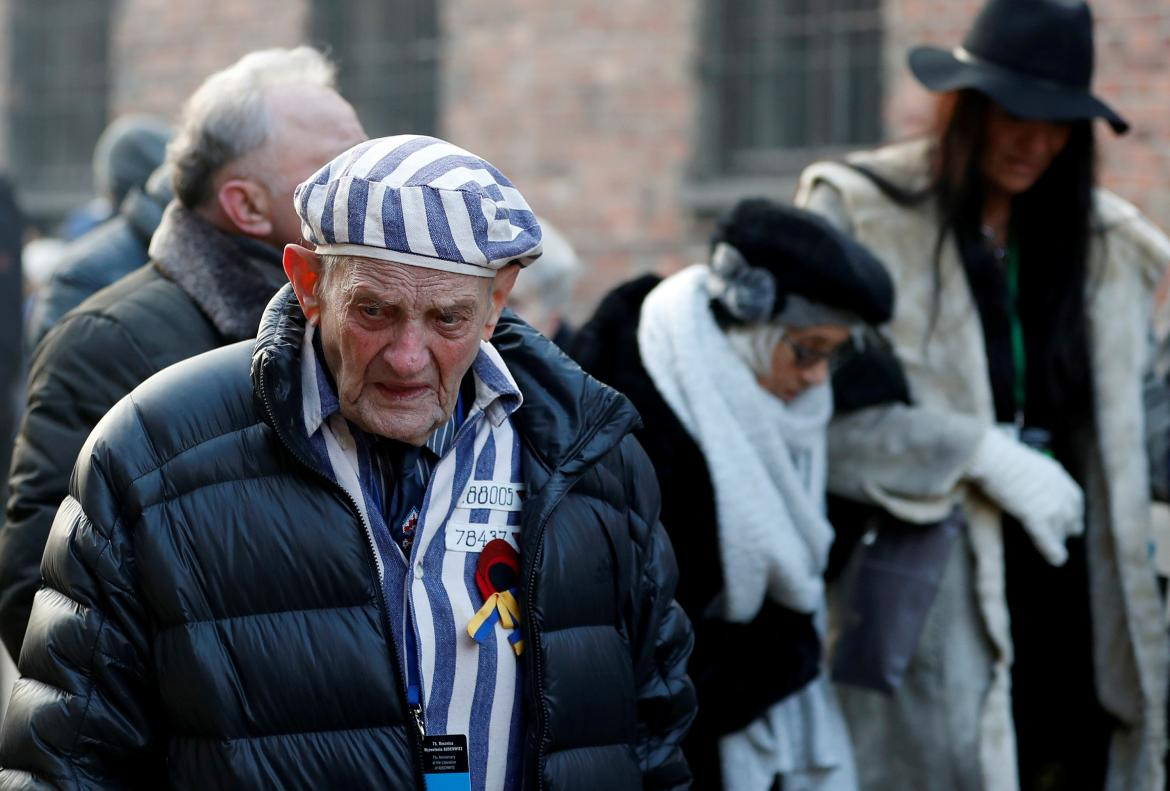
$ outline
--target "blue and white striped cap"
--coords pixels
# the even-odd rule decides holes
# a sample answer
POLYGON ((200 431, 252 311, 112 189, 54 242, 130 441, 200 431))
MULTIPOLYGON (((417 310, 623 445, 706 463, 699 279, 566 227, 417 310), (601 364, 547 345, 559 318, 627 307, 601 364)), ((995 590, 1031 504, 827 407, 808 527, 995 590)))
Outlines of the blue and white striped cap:
POLYGON ((343 153, 295 189, 294 202, 305 238, 315 245, 317 254, 366 257, 488 278, 511 261, 526 265, 541 254, 541 225, 518 190, 494 166, 479 157, 440 139, 417 135, 400 135, 366 141, 343 153))

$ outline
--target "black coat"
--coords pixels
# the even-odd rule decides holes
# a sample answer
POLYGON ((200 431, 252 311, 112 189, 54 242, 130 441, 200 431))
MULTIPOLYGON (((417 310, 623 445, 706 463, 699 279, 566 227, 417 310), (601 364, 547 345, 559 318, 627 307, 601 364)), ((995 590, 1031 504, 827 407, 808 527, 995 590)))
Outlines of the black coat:
POLYGON ((144 265, 148 259, 148 245, 160 222, 168 199, 162 195, 152 195, 135 188, 127 196, 118 214, 70 243, 63 253, 61 262, 38 297, 30 318, 28 332, 28 348, 33 349, 67 312, 78 306, 88 297, 144 265))
POLYGON ((174 205, 159 231, 154 262, 93 296, 50 331, 33 356, 27 387, 27 407, 13 451, 6 522, 0 530, 0 636, 12 657, 18 657, 36 590, 41 585, 41 559, 52 521, 66 493, 76 457, 90 431, 115 403, 151 375, 176 362, 217 347, 253 336, 264 307, 284 280, 277 251, 244 238, 226 235, 174 205))
POLYGON ((717 738, 744 727, 774 703, 806 685, 818 672, 821 647, 810 616, 792 611, 768 600, 750 624, 734 624, 721 619, 712 603, 723 589, 715 500, 706 463, 700 449, 660 395, 646 371, 638 352, 637 325, 643 299, 661 279, 650 274, 618 287, 603 300, 593 318, 577 332, 570 351, 584 369, 629 397, 643 418, 643 426, 636 434, 654 465, 662 495, 662 521, 675 548, 680 574, 677 598, 695 625, 695 649, 688 671, 695 684, 700 712, 684 746, 698 789, 717 788, 721 785, 717 738))
MULTIPOLYGON (((319 469, 302 426, 299 363, 305 320, 288 287, 268 307, 259 337, 176 365, 143 385, 111 411, 89 440, 45 553, 46 590, 37 601, 0 745, 0 784, 209 788, 403 789, 419 784, 416 732, 408 720, 396 650, 371 548, 355 503, 319 469)), ((523 670, 528 788, 631 789, 680 786, 689 778, 678 744, 693 714, 694 697, 684 670, 691 643, 690 625, 672 598, 676 573, 672 549, 657 521, 658 496, 650 463, 629 433, 638 418, 626 400, 588 377, 530 327, 506 317, 493 340, 526 399, 513 418, 522 442, 528 491, 521 531, 522 591, 526 633, 523 670)))

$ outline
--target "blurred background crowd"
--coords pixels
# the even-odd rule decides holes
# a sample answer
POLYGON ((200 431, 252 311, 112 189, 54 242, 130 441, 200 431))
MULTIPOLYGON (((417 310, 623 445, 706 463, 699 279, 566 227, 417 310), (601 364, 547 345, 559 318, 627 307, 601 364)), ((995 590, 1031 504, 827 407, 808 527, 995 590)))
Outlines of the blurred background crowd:
MULTIPOLYGON (((858 172, 889 187, 888 159, 865 160, 853 173, 808 166, 933 131, 938 105, 905 67, 911 44, 955 45, 982 3, 964 0, 676 0, 665 6, 650 0, 473 3, 468 0, 272 0, 165 3, 160 0, 0 0, 6 38, 0 51, 0 382, 8 408, 0 417, 0 439, 12 438, 25 403, 23 373, 37 344, 67 310, 147 261, 147 245, 172 195, 169 174, 159 170, 180 107, 207 76, 255 49, 311 44, 338 64, 338 92, 352 104, 370 138, 409 132, 442 136, 478 152, 512 176, 544 223, 545 258, 519 281, 511 304, 523 317, 567 350, 575 328, 587 326, 572 352, 587 370, 617 386, 605 368, 634 342, 614 329, 588 319, 614 287, 648 271, 667 276, 711 255, 712 234, 748 257, 813 259, 806 249, 773 254, 771 239, 753 254, 751 228, 789 222, 820 240, 829 230, 810 231, 773 205, 744 209, 741 200, 752 195, 790 204, 805 172, 801 202, 846 235, 866 236, 848 198, 858 172)), ((1126 137, 1097 134, 1098 183, 1133 202, 1155 227, 1170 228, 1170 7, 1162 0, 1114 0, 1096 4, 1094 91, 1133 126, 1126 137)), ((753 370, 761 386, 785 402, 824 380, 836 338, 811 349, 772 334, 741 340, 740 357, 753 358, 752 344, 790 345, 796 368, 820 373, 791 392, 764 384, 771 356, 753 370)), ((1015 254, 1017 228, 1005 222, 961 250, 966 259, 1015 254)), ((1014 494, 1001 469, 961 471, 1011 514, 1014 494)), ((990 371, 997 399, 1011 400, 1011 377, 1024 378, 1006 329, 1000 344, 1005 371, 990 371)), ((992 124, 1004 106, 972 102, 945 111, 947 130, 961 126, 962 112, 992 124)), ((618 294, 632 303, 609 303, 615 323, 635 313, 657 280, 618 294)), ((890 298, 844 306, 876 325, 891 318, 890 298)), ((1023 400, 1018 392, 996 418, 1023 427, 1023 400)), ((643 437, 664 481, 675 447, 656 453, 643 437)), ((994 341, 994 304, 981 304, 983 331, 994 341)), ((862 253, 846 249, 844 269, 870 264, 862 253)), ((813 302, 847 301, 834 284, 813 302)), ((959 409, 956 394, 939 385, 939 403, 959 409)), ((1061 482, 1028 455, 1037 480, 1061 482)), ((664 405, 638 403, 635 381, 625 389, 644 413, 664 405)), ((1091 309, 1076 303, 1078 325, 1092 323, 1091 309)), ((1063 344, 1078 350, 1100 340, 1099 334, 1063 344)), ((1088 388, 1074 418, 1088 424, 1088 388)), ((919 198, 885 196, 904 209, 919 198)), ((851 714, 860 720, 873 714, 855 702, 851 714)), ((1170 563, 1159 553, 1160 572, 1170 576, 1170 563)), ((878 235, 863 244, 897 244, 878 235)), ((721 332, 737 322, 720 316, 721 332)), ((676 547, 684 566, 690 547, 676 547)), ((881 752, 876 735, 865 748, 881 752)))

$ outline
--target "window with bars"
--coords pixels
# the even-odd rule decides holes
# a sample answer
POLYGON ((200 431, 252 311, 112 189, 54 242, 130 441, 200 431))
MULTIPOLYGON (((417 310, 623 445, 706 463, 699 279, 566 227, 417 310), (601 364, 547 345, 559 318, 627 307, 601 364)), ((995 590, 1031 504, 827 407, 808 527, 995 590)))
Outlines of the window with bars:
POLYGON ((790 173, 807 163, 811 153, 876 142, 881 138, 883 47, 881 0, 710 0, 703 46, 705 95, 705 162, 700 164, 709 176, 763 175, 771 173, 790 173))
POLYGON ((10 0, 8 36, 10 91, 8 114, 8 156, 13 176, 20 191, 22 204, 31 215, 55 218, 92 195, 92 150, 107 122, 109 85, 109 39, 113 0, 10 0))
POLYGON ((432 134, 437 131, 439 34, 436 4, 433 0, 313 0, 311 38, 339 64, 339 91, 354 105, 370 137, 404 133, 432 134))

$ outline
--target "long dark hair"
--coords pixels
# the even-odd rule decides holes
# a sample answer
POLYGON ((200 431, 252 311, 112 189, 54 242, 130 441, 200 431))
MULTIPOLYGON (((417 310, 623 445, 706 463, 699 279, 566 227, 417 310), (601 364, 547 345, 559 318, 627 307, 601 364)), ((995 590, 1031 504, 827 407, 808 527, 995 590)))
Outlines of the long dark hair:
MULTIPOLYGON (((1041 325, 1032 336, 1042 338, 1041 353, 1027 360, 1036 384, 1042 388, 1041 401, 1054 410, 1047 418, 1057 427, 1071 426, 1091 413, 1092 395, 1085 302, 1097 157, 1093 130, 1090 121, 1073 122, 1067 145, 1030 189, 1012 199, 1012 226, 1020 257, 1021 298, 1020 313, 1025 325, 1041 325)), ((960 233, 979 229, 985 197, 982 167, 987 121, 992 101, 977 91, 965 90, 940 96, 935 125, 931 182, 927 189, 911 193, 867 172, 888 197, 904 206, 933 200, 937 206, 939 223, 934 252, 934 293, 930 333, 936 329, 941 293, 941 254, 949 236, 957 239, 960 233)))

